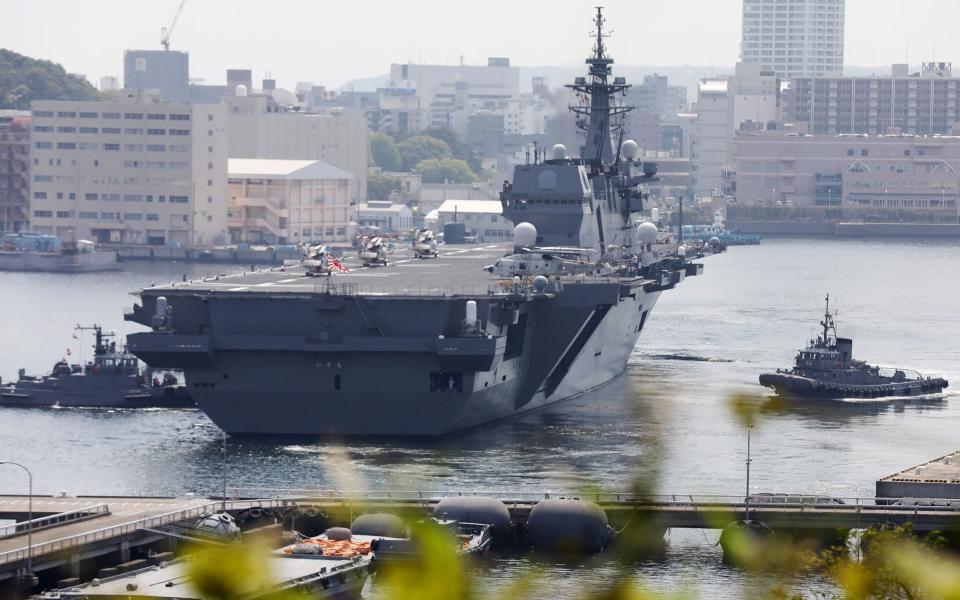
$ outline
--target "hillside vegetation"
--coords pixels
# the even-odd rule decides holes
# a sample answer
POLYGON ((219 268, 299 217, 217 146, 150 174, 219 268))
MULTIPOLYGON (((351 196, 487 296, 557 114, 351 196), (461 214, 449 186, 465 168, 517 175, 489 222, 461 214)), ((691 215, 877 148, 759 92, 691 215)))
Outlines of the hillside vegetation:
POLYGON ((87 81, 81 77, 67 73, 61 65, 49 61, 30 58, 6 49, 0 49, 0 108, 5 109, 17 108, 27 110, 32 100, 93 100, 99 97, 97 90, 87 81))

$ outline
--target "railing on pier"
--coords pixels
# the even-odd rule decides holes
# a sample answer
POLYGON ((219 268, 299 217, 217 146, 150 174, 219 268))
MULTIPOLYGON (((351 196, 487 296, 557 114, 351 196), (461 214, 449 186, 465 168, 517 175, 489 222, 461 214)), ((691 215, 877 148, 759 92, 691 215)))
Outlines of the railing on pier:
MULTIPOLYGON (((224 508, 228 511, 258 507, 263 508, 273 508, 289 506, 289 501, 279 498, 260 500, 209 501, 198 505, 167 513, 136 519, 129 522, 94 530, 80 534, 46 542, 35 544, 30 551, 34 557, 98 541, 107 540, 146 529, 196 518, 205 513, 215 512, 224 508)), ((27 547, 0 553, 0 565, 27 559, 28 553, 27 547)))
POLYGON ((0 528, 0 539, 12 537, 24 534, 29 530, 37 531, 69 523, 80 521, 110 514, 108 504, 97 504, 86 507, 52 515, 36 518, 31 521, 18 522, 0 528))
POLYGON ((960 501, 940 498, 907 498, 839 497, 820 495, 754 493, 749 498, 749 504, 744 496, 691 494, 639 494, 632 492, 534 491, 498 490, 360 490, 344 491, 328 489, 307 488, 235 487, 227 489, 229 497, 234 499, 255 498, 278 498, 294 504, 306 501, 325 501, 345 503, 383 502, 414 503, 433 503, 448 497, 467 496, 495 497, 507 504, 533 503, 547 499, 573 498, 594 502, 601 505, 621 505, 677 507, 701 507, 743 509, 748 503, 751 508, 758 507, 806 509, 832 509, 854 511, 865 508, 893 511, 946 511, 960 513, 960 501))

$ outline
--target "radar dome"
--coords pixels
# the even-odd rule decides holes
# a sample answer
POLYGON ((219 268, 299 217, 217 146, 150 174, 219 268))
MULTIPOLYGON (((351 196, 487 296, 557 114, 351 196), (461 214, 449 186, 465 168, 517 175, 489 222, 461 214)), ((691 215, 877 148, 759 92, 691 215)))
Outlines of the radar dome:
POLYGON ((622 143, 621 148, 621 152, 622 156, 631 161, 637 157, 639 148, 637 143, 633 140, 628 139, 622 143))
POLYGON ((248 94, 248 90, 246 86, 242 84, 238 84, 235 89, 235 96, 240 97, 246 97, 248 94))
POLYGON ((514 228, 513 237, 515 247, 530 247, 535 245, 537 237, 537 231, 534 225, 528 222, 522 222, 514 228))
POLYGON ((658 235, 658 229, 656 225, 651 222, 642 222, 637 228, 637 235, 639 240, 645 243, 653 243, 657 241, 658 235))
POLYGON ((566 158, 566 147, 562 144, 557 144, 553 145, 552 152, 552 156, 554 160, 562 160, 566 158))

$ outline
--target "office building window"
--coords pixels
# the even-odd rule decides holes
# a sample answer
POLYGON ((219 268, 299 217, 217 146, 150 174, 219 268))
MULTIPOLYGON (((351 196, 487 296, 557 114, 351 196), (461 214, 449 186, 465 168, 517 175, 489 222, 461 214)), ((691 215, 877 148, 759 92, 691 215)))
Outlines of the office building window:
POLYGON ((34 217, 47 218, 53 218, 53 211, 47 210, 36 210, 32 213, 34 217))
POLYGON ((143 113, 125 113, 123 118, 130 120, 142 120, 143 118, 143 113))
POLYGON ((94 112, 79 112, 79 117, 83 119, 97 118, 98 117, 98 113, 94 112))

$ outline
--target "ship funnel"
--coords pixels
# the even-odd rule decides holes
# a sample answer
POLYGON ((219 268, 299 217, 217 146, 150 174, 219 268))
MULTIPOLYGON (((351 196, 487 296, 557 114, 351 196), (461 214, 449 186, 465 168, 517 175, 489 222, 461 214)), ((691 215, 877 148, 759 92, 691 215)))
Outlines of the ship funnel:
POLYGON ((840 355, 841 364, 842 368, 849 368, 852 358, 852 339, 846 338, 837 338, 836 345, 837 351, 840 355))
POLYGON ((535 226, 528 222, 521 222, 514 228, 513 239, 515 248, 531 247, 536 244, 537 236, 537 231, 535 226))

